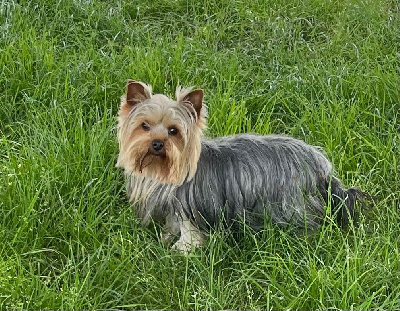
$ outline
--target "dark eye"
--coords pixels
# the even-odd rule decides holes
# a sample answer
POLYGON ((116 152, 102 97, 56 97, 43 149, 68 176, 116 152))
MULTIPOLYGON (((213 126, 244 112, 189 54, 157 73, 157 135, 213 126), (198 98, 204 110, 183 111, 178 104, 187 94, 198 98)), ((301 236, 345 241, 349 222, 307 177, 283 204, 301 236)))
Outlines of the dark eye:
POLYGON ((178 134, 178 129, 177 129, 174 127, 170 127, 168 130, 168 134, 174 136, 178 134))
POLYGON ((149 131, 150 130, 150 126, 148 124, 144 123, 142 123, 141 126, 144 131, 149 131))

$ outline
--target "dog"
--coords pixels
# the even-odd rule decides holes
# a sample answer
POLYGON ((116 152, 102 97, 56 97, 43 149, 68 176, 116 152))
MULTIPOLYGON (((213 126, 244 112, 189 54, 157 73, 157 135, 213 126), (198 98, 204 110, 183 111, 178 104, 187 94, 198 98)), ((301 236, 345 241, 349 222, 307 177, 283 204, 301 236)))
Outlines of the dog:
POLYGON ((122 96, 118 119, 119 154, 116 166, 124 169, 127 180, 127 193, 134 206, 136 215, 146 227, 152 220, 163 225, 162 238, 166 242, 177 239, 172 248, 186 252, 203 244, 210 229, 222 223, 228 225, 240 219, 256 231, 262 228, 266 216, 278 225, 293 225, 301 229, 318 227, 323 221, 326 207, 330 205, 338 224, 342 226, 348 225, 350 219, 356 217, 355 204, 365 194, 358 188, 345 189, 339 179, 333 176, 332 165, 319 149, 297 139, 281 135, 269 135, 243 134, 212 139, 203 138, 203 132, 206 127, 207 110, 203 102, 204 91, 200 89, 176 88, 176 101, 162 94, 153 94, 151 86, 141 82, 128 80, 126 94, 122 96))

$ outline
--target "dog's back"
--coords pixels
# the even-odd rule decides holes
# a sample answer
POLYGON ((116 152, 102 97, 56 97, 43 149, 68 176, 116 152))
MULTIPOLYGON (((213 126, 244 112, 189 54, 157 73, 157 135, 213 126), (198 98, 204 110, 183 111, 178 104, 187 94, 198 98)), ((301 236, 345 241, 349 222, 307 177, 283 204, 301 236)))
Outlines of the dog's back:
MULTIPOLYGON (((292 223, 298 227, 314 227, 321 223, 328 198, 328 191, 332 174, 332 165, 318 149, 303 142, 290 137, 274 135, 262 136, 247 134, 239 135, 203 141, 201 153, 196 174, 192 180, 178 187, 175 195, 186 215, 199 224, 215 226, 222 219, 229 221, 239 216, 244 217, 247 223, 256 229, 262 227, 266 214, 271 217, 272 221, 279 224, 287 224, 292 223)), ((341 186, 340 181, 333 177, 332 187, 333 203, 338 207, 342 200, 346 200, 345 206, 353 212, 355 197, 341 186)), ((339 221, 344 224, 348 221, 347 213, 340 213, 339 221)))

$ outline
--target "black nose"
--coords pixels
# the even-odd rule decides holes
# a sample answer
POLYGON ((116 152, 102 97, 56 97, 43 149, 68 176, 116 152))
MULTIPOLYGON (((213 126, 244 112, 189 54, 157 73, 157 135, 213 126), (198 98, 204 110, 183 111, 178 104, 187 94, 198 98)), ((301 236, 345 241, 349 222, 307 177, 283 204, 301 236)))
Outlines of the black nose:
POLYGON ((163 148, 164 144, 161 140, 153 140, 152 143, 152 147, 155 151, 159 151, 163 148))

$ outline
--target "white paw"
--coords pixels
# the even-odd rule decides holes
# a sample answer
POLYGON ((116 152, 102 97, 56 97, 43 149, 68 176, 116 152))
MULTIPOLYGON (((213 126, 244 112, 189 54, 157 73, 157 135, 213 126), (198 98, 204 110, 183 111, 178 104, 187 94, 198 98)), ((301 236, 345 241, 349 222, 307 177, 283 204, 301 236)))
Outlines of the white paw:
POLYGON ((172 249, 174 249, 186 254, 195 249, 196 248, 200 247, 203 245, 204 239, 201 235, 197 234, 195 234, 190 236, 189 240, 187 235, 180 236, 182 237, 172 246, 172 249))
POLYGON ((192 245, 189 243, 188 243, 182 239, 179 239, 174 245, 173 243, 172 249, 179 251, 185 254, 189 253, 192 249, 192 245))
POLYGON ((192 250, 203 245, 205 238, 204 234, 200 231, 198 227, 194 226, 189 219, 182 219, 179 224, 180 233, 180 237, 178 241, 171 248, 180 251, 184 253, 188 253, 192 250))

